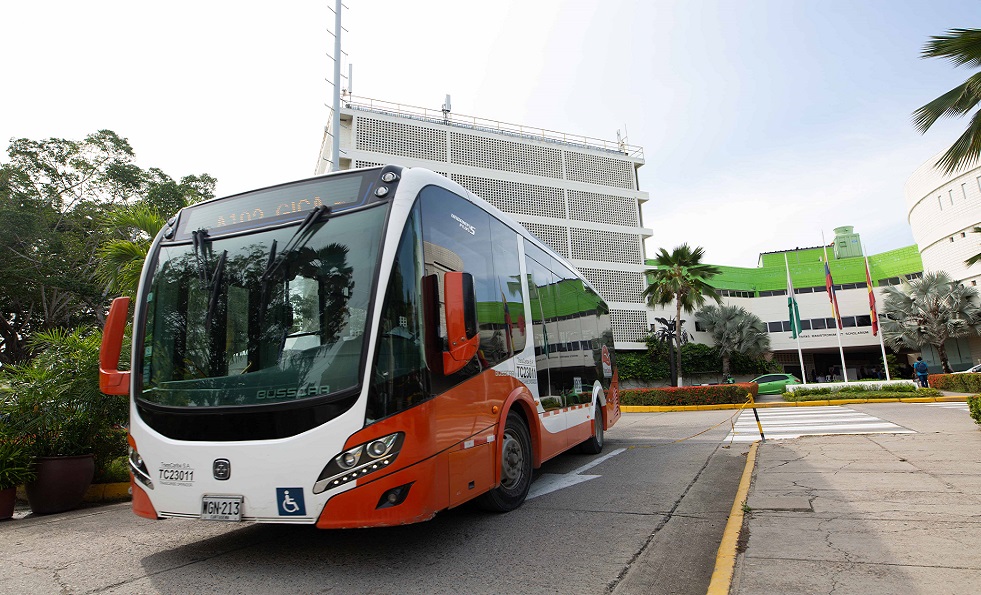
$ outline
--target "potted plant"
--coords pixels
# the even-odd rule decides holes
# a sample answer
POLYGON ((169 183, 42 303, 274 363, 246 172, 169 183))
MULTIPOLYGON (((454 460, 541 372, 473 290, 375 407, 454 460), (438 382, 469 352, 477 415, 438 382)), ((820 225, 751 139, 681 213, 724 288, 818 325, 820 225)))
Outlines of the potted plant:
POLYGON ((12 518, 15 506, 17 486, 33 481, 35 476, 34 471, 33 458, 28 448, 23 444, 0 433, 0 520, 12 518))
POLYGON ((31 342, 40 352, 30 363, 11 367, 7 373, 1 414, 7 424, 28 447, 35 460, 36 479, 24 485, 32 511, 39 514, 58 512, 78 507, 94 477, 96 452, 111 460, 124 452, 125 446, 106 443, 119 437, 113 429, 125 423, 128 404, 122 397, 104 395, 98 389, 98 352, 102 335, 93 329, 82 328, 69 331, 59 329, 38 333, 31 342))

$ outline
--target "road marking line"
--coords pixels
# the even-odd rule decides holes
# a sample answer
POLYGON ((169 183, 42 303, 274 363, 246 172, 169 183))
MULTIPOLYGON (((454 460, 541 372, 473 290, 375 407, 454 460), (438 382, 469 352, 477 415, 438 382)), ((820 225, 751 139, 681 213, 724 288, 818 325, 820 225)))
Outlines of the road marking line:
POLYGON ((599 475, 583 475, 582 473, 626 451, 624 447, 609 453, 565 474, 543 474, 533 483, 526 500, 532 499, 562 489, 567 488, 602 476, 599 475))

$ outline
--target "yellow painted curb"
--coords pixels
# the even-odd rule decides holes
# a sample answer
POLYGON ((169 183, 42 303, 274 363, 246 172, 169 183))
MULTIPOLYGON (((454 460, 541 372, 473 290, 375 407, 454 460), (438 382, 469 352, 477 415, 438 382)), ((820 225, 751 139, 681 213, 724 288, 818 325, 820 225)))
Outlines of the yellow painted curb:
MULTIPOLYGON (((942 396, 940 397, 920 397, 873 399, 841 399, 825 400, 754 403, 756 409, 768 408, 820 406, 858 404, 893 403, 966 402, 967 396, 942 396)), ((641 406, 621 405, 621 411, 625 413, 643 413, 689 411, 728 410, 745 408, 750 409, 754 405, 736 404, 717 404, 715 405, 662 406, 641 406)))
POLYGON ((130 482, 120 482, 122 483, 98 484, 94 484, 90 486, 82 500, 88 502, 118 501, 130 499, 130 482))
POLYGON ((738 539, 741 531, 744 515, 744 508, 751 483, 759 442, 754 442, 750 448, 745 466, 730 513, 717 554, 716 563, 706 595, 727 595, 730 591, 737 554, 738 539))

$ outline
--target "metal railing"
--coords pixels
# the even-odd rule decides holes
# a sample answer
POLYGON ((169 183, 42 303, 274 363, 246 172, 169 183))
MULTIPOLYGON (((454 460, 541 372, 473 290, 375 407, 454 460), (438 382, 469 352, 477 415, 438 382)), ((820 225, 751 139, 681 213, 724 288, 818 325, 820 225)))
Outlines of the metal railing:
POLYGON ((498 133, 533 140, 552 142, 591 149, 605 151, 642 159, 644 155, 642 147, 621 142, 601 140, 581 135, 574 135, 546 129, 526 126, 438 110, 349 95, 343 95, 342 100, 343 108, 393 115, 432 123, 463 127, 475 130, 498 133))

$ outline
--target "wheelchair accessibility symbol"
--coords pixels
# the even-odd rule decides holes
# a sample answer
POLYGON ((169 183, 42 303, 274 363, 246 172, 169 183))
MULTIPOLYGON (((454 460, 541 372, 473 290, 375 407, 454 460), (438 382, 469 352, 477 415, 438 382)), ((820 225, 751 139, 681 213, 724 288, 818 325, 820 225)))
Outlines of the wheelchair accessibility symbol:
POLYGON ((303 493, 303 489, 299 487, 290 487, 286 488, 276 488, 278 511, 280 516, 305 516, 305 506, 303 493))

